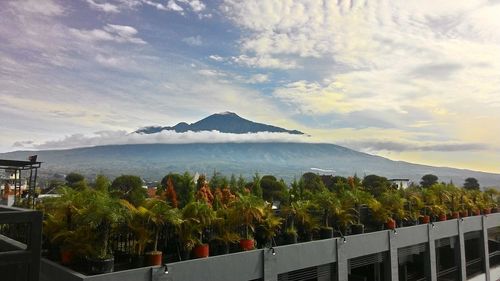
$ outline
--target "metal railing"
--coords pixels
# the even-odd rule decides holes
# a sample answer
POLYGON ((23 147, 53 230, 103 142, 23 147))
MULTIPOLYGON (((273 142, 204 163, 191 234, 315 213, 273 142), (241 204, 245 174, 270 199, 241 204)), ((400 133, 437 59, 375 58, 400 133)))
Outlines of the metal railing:
POLYGON ((8 280, 39 281, 41 246, 42 215, 39 211, 10 207, 0 206, 0 272, 1 280, 10 281, 8 280))

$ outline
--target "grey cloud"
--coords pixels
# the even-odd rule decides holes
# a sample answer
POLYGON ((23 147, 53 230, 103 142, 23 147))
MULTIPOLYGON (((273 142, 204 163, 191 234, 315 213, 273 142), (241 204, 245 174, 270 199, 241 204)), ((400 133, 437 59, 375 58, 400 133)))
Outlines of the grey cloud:
POLYGON ((485 150, 490 148, 488 145, 479 143, 449 143, 435 144, 437 143, 430 144, 408 143, 392 141, 362 141, 358 142, 347 142, 343 144, 356 149, 368 151, 392 151, 396 152, 413 151, 437 151, 444 152, 467 151, 476 151, 485 150))
POLYGON ((11 146, 19 148, 33 145, 35 143, 32 141, 17 141, 11 146))
POLYGON ((413 69, 409 74, 418 78, 436 79, 437 80, 450 78, 449 77, 453 74, 458 71, 465 67, 459 64, 449 63, 442 64, 429 64, 420 66, 413 69))

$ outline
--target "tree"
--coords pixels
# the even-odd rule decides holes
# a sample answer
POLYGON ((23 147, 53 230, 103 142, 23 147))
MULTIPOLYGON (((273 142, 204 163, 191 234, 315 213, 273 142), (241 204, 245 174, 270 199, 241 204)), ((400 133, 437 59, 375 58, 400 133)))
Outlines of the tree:
POLYGON ((257 171, 253 177, 253 181, 251 185, 251 190, 252 194, 258 197, 258 198, 262 198, 263 193, 261 185, 261 178, 257 171))
POLYGON ((378 197, 383 193, 389 190, 390 186, 390 183, 387 178, 375 175, 367 175, 369 176, 365 176, 362 182, 362 186, 366 189, 365 190, 369 192, 376 197, 378 197))
POLYGON ((76 189, 80 189, 79 190, 86 187, 85 179, 84 176, 78 173, 73 172, 71 173, 70 173, 65 177, 66 183, 69 187, 76 189))
POLYGON ((177 194, 176 193, 171 179, 169 178, 167 181, 167 187, 165 193, 166 200, 172 207, 177 208, 178 206, 177 194))
POLYGON ((123 175, 114 179, 111 185, 110 190, 114 193, 119 197, 128 201, 134 205, 139 206, 145 199, 147 195, 146 190, 142 186, 142 180, 138 176, 130 175, 123 175))
POLYGON ((94 187, 96 190, 108 192, 110 186, 110 182, 108 178, 106 176, 102 175, 97 175, 94 185, 94 187))
POLYGON ((245 178, 240 174, 237 181, 237 191, 241 193, 243 192, 247 183, 246 182, 245 178))
MULTIPOLYGON (((186 171, 184 174, 170 173, 163 177, 161 181, 161 188, 157 190, 157 194, 162 194, 165 190, 167 186, 169 180, 172 181, 173 188, 174 188, 177 195, 179 206, 181 208, 190 202, 194 201, 195 191, 195 184, 192 176, 186 171)), ((203 175, 199 177, 198 182, 204 182, 204 177, 203 175)))
POLYGON ((428 188, 437 183, 438 181, 438 177, 432 174, 425 174, 421 179, 420 184, 422 187, 423 188, 428 188))
POLYGON ((282 201, 285 199, 284 196, 286 192, 286 185, 282 182, 277 180, 274 176, 270 175, 266 175, 261 178, 260 184, 262 189, 262 195, 263 199, 269 202, 273 202, 271 201, 276 200, 282 201))
POLYGON ((303 188, 304 190, 308 190, 312 192, 317 192, 321 191, 326 188, 320 176, 316 174, 311 172, 308 172, 303 174, 301 178, 303 182, 303 188))
POLYGON ((463 188, 469 190, 480 190, 480 186, 477 179, 472 177, 468 177, 470 178, 466 178, 464 184, 463 183, 463 188))
POLYGON ((238 186, 236 177, 233 173, 230 178, 229 185, 230 190, 234 193, 235 192, 238 190, 238 186))

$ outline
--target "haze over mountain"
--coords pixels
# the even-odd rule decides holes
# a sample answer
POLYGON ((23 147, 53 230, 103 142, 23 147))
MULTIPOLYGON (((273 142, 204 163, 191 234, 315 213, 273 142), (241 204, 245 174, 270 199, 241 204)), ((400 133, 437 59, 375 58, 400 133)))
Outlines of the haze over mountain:
POLYGON ((247 133, 270 132, 294 134, 301 135, 305 134, 296 130, 290 130, 270 125, 254 122, 243 118, 232 112, 224 112, 220 113, 214 114, 191 124, 188 124, 184 122, 179 123, 172 127, 168 126, 164 127, 158 126, 150 126, 138 129, 134 133, 145 134, 152 134, 164 131, 173 131, 181 133, 190 131, 194 132, 209 131, 218 131, 222 133, 226 133, 243 134, 247 133))
POLYGON ((76 171, 91 177, 101 173, 111 176, 117 176, 123 174, 134 174, 155 181, 170 172, 197 172, 212 175, 215 170, 225 175, 240 174, 248 178, 256 172, 262 174, 271 174, 290 182, 294 177, 299 178, 304 172, 313 171, 311 168, 334 170, 336 175, 348 176, 356 173, 361 177, 372 173, 390 178, 407 178, 418 183, 422 176, 429 173, 437 175, 440 181, 447 182, 451 181, 460 186, 467 177, 476 177, 482 186, 500 186, 500 175, 496 174, 449 168, 427 166, 398 161, 394 161, 381 157, 359 152, 333 144, 287 143, 196 143, 194 144, 152 144, 100 146, 65 150, 21 151, 0 154, 0 158, 13 159, 26 159, 28 155, 38 154, 39 160, 43 162, 41 172, 45 175, 53 173, 66 173, 76 171))

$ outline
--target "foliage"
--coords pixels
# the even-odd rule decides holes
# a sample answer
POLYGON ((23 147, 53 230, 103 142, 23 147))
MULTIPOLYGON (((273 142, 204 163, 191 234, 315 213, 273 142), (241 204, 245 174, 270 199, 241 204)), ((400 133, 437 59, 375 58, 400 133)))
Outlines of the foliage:
MULTIPOLYGON (((163 177, 160 183, 161 185, 157 192, 158 195, 162 194, 168 187, 168 181, 170 180, 175 191, 177 197, 178 205, 181 208, 190 202, 194 201, 196 187, 192 176, 187 172, 183 173, 185 174, 170 173, 163 177)), ((203 181, 204 183, 204 176, 202 175, 198 180, 198 182, 203 181)))
POLYGON ((84 176, 78 173, 73 172, 66 175, 65 179, 66 181, 66 185, 72 188, 77 189, 81 189, 86 186, 84 176))
POLYGON ((317 192, 321 191, 326 188, 320 176, 316 174, 311 172, 308 172, 303 174, 301 178, 303 186, 303 190, 307 190, 313 192, 317 192))
POLYGON ((391 185, 387 178, 375 175, 369 175, 364 177, 362 184, 363 188, 377 198, 381 196, 384 193, 388 191, 391 185))
POLYGON ((262 189, 262 195, 263 199, 269 202, 272 202, 276 200, 279 201, 284 201, 286 198, 286 192, 287 188, 285 184, 281 181, 278 181, 275 176, 270 175, 266 175, 261 178, 260 184, 262 189))
POLYGON ((231 216, 236 220, 237 225, 243 227, 244 231, 243 237, 246 239, 250 239, 252 235, 255 230, 255 223, 258 223, 262 221, 264 217, 264 201, 260 198, 250 194, 246 195, 239 194, 238 199, 233 202, 230 206, 233 213, 231 216))
POLYGON ((466 178, 463 185, 463 188, 469 190, 480 190, 480 186, 477 179, 472 177, 468 177, 470 178, 466 178))
POLYGON ((87 242, 92 247, 88 255, 93 258, 106 259, 112 255, 108 242, 111 233, 119 223, 125 221, 125 218, 128 214, 122 204, 116 199, 110 196, 109 193, 92 190, 85 190, 80 193, 83 199, 83 203, 78 210, 76 219, 79 223, 79 227, 88 227, 88 232, 90 236, 87 242))
POLYGON ((188 204, 182 209, 182 223, 187 231, 183 234, 187 237, 180 238, 187 242, 184 246, 191 247, 203 243, 203 233, 205 228, 209 227, 216 218, 216 213, 212 209, 210 205, 205 202, 196 201, 188 204), (190 227, 186 226, 185 224, 190 224, 190 227))
POLYGON ((141 205, 147 196, 147 191, 142 187, 143 183, 141 178, 137 176, 131 175, 121 175, 113 180, 111 185, 110 190, 112 194, 119 198, 124 199, 130 202, 134 205, 137 206, 141 205))
POLYGON ((177 195, 173 186, 173 184, 171 178, 168 178, 167 182, 167 186, 165 191, 165 195, 164 195, 166 200, 172 207, 177 208, 178 206, 177 195))
POLYGON ((110 181, 109 180, 106 176, 102 175, 97 175, 96 180, 95 178, 94 188, 97 190, 104 192, 108 192, 111 185, 110 181))
POLYGON ((257 173, 255 173, 254 177, 253 175, 253 180, 251 184, 251 193, 259 198, 262 198, 263 194, 263 191, 261 185, 261 178, 259 174, 257 173))
POLYGON ((423 187, 421 188, 428 188, 437 183, 438 181, 438 177, 432 174, 427 174, 421 177, 420 185, 423 187))
POLYGON ((162 200, 152 198, 144 201, 144 207, 149 211, 146 214, 148 223, 152 226, 154 233, 154 251, 157 251, 159 234, 160 231, 164 225, 169 224, 175 226, 181 225, 181 220, 179 212, 177 208, 172 208, 169 204, 162 200))
POLYGON ((325 189, 322 191, 315 194, 313 199, 315 204, 319 209, 322 215, 322 221, 324 227, 329 227, 330 223, 330 219, 334 216, 340 214, 342 206, 340 201, 335 195, 335 194, 325 189))

